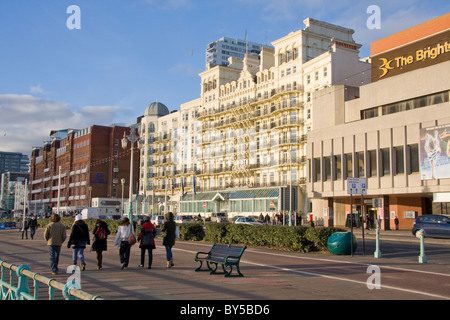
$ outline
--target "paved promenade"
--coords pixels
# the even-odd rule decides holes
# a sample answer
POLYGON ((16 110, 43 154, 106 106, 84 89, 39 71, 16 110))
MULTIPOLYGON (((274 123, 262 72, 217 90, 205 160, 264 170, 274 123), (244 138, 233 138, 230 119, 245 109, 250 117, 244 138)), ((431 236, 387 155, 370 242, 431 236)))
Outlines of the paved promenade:
MULTIPOLYGON (((217 301, 324 300, 336 299, 353 300, 377 300, 381 299, 398 300, 433 300, 450 299, 450 268, 447 263, 432 262, 418 266, 417 259, 418 251, 397 256, 388 254, 382 259, 373 259, 373 241, 374 231, 366 233, 368 254, 363 257, 359 251, 353 257, 316 253, 304 254, 266 249, 248 248, 241 261, 241 272, 246 276, 242 278, 225 278, 221 275, 211 275, 207 272, 193 272, 198 265, 194 260, 196 251, 207 251, 212 244, 201 242, 177 242, 173 249, 175 266, 170 269, 166 269, 165 250, 161 243, 161 239, 157 239, 157 248, 154 252, 152 269, 138 268, 140 261, 140 250, 136 244, 132 249, 129 268, 121 271, 118 254, 118 248, 113 246, 113 235, 108 239, 108 251, 104 253, 104 266, 102 270, 96 270, 95 253, 86 248, 85 255, 87 264, 86 271, 81 272, 81 282, 82 290, 94 295, 99 295, 108 300, 140 300, 217 301), (367 283, 369 276, 368 267, 375 264, 382 267, 382 289, 369 289, 367 283)), ((62 248, 59 275, 52 276, 49 267, 49 256, 46 243, 43 239, 43 229, 38 229, 34 240, 21 240, 21 233, 16 230, 0 230, 0 256, 3 260, 17 265, 28 264, 32 271, 64 283, 70 275, 65 273, 66 268, 72 264, 71 251, 65 244, 62 248)), ((389 235, 404 237, 403 241, 419 241, 405 232, 393 232, 389 235)), ((445 250, 450 249, 447 239, 445 250)))

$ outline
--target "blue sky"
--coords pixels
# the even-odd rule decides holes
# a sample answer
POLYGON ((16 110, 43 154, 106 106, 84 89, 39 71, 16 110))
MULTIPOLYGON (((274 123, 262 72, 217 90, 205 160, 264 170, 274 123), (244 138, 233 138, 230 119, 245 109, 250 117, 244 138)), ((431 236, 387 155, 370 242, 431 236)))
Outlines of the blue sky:
POLYGON ((370 56, 370 42, 450 12, 450 2, 446 0, 434 1, 412 0, 387 1, 313 0, 165 0, 16 0, 0 2, 0 151, 15 151, 30 154, 32 146, 41 146, 49 136, 50 130, 68 128, 83 128, 93 124, 108 125, 115 123, 130 125, 142 114, 148 104, 157 100, 165 104, 172 110, 179 109, 180 104, 198 98, 200 94, 200 79, 198 74, 205 69, 205 49, 207 44, 223 36, 244 39, 246 31, 250 41, 268 43, 304 27, 303 20, 309 17, 355 29, 354 39, 363 45, 360 57, 370 56), (381 10, 381 30, 369 30, 365 24, 370 15, 366 12, 369 5, 378 5, 381 10), (80 7, 81 29, 68 30, 66 21, 72 16, 66 10, 71 4, 80 7))

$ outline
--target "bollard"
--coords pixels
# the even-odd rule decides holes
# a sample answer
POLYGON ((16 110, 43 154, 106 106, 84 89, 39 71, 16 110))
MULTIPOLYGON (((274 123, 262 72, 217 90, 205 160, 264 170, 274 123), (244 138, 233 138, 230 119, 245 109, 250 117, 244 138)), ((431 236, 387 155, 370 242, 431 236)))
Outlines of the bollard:
POLYGON ((376 230, 376 249, 374 253, 374 257, 377 258, 381 258, 382 254, 381 256, 381 251, 379 249, 379 238, 380 230, 378 227, 376 230))
POLYGON ((427 263, 427 258, 425 254, 424 239, 424 232, 422 228, 418 233, 420 238, 420 254, 418 258, 420 264, 421 263, 427 263))

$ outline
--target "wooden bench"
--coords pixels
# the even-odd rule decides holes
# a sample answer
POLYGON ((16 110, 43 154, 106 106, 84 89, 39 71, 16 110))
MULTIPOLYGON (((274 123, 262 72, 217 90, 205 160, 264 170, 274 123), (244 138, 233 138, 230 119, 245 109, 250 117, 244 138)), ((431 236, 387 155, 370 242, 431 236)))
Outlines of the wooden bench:
POLYGON ((239 269, 239 265, 240 259, 243 253, 247 246, 228 245, 224 244, 218 244, 214 243, 211 248, 209 252, 197 252, 195 257, 195 261, 200 262, 200 266, 194 271, 210 271, 210 274, 215 274, 219 264, 221 264, 226 277, 232 277, 233 266, 235 266, 238 273, 239 274, 234 276, 244 277, 243 276, 239 269), (208 269, 202 269, 203 262, 206 262, 208 269), (229 267, 229 271, 225 270, 229 267))

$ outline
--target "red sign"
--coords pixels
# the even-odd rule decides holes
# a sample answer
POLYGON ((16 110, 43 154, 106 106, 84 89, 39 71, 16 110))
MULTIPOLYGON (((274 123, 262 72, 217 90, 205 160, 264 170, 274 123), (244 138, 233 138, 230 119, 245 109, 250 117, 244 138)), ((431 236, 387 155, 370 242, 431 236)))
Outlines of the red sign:
POLYGON ((271 208, 275 207, 275 203, 273 202, 271 202, 270 205, 270 207, 273 207, 271 208))
POLYGON ((206 203, 203 203, 203 208, 206 208, 206 203))

